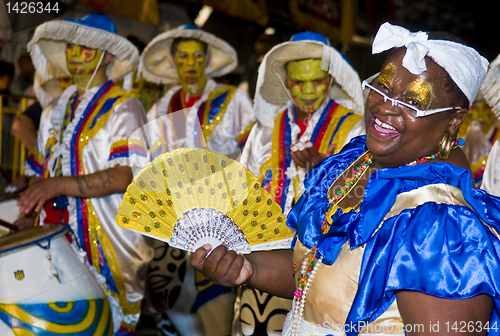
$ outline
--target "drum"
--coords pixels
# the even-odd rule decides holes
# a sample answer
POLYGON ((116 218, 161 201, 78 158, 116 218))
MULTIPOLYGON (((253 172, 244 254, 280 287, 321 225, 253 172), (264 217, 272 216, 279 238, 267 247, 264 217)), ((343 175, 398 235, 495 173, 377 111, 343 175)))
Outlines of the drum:
MULTIPOLYGON (((17 203, 18 200, 17 197, 10 197, 8 198, 0 198, 0 219, 10 224, 14 223, 21 215, 17 203)), ((0 237, 5 235, 9 233, 9 229, 4 226, 0 225, 0 237)))
POLYGON ((64 334, 79 335, 112 335, 113 331, 112 316, 106 296, 86 265, 83 264, 65 236, 69 231, 64 225, 44 225, 6 235, 0 238, 0 308, 0 335, 4 336, 27 335, 39 335, 48 336, 64 334))

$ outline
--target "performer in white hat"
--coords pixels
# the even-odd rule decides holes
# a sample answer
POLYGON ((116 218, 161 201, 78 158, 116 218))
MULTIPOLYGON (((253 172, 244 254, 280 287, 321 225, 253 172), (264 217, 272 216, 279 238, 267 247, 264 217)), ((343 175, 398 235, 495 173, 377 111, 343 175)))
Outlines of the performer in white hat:
POLYGON ((492 143, 492 147, 486 159, 486 165, 482 167, 484 171, 481 188, 491 194, 498 196, 500 196, 500 55, 495 58, 495 59, 490 65, 481 89, 487 104, 491 107, 497 118, 496 122, 486 134, 487 139, 492 143))
POLYGON ((492 146, 496 140, 494 135, 497 128, 494 122, 498 122, 497 118, 488 104, 487 104, 481 91, 480 91, 477 96, 467 115, 461 127, 457 137, 461 137, 466 141, 462 149, 468 160, 471 166, 471 170, 474 182, 477 188, 481 187, 487 160, 492 146))
POLYGON ((482 189, 493 195, 500 196, 500 138, 494 144, 490 151, 486 160, 486 164, 484 167, 484 173, 482 179, 481 189, 482 189))
POLYGON ((227 155, 237 155, 244 144, 255 119, 251 102, 247 94, 233 86, 216 83, 212 78, 227 74, 234 70, 238 64, 236 51, 225 41, 193 25, 185 25, 158 35, 146 47, 141 56, 140 73, 148 81, 159 84, 179 84, 168 91, 152 108, 148 113, 148 122, 161 118, 162 125, 159 134, 150 135, 153 158, 159 154, 181 147, 197 147, 207 145, 211 151, 227 155), (162 117, 181 110, 186 114, 186 133, 175 128, 172 119, 162 117))
POLYGON ((18 204, 22 212, 39 211, 38 224, 53 223, 68 223, 76 236, 72 243, 78 251, 82 249, 93 273, 106 292, 111 307, 115 335, 128 335, 134 332, 140 314, 148 263, 152 256, 152 245, 144 236, 118 227, 115 221, 118 206, 122 198, 121 194, 132 180, 134 170, 144 167, 148 162, 145 148, 140 142, 128 137, 146 122, 145 112, 139 101, 117 86, 114 81, 121 79, 138 65, 140 55, 132 43, 117 34, 115 24, 102 14, 93 14, 80 19, 57 20, 44 23, 37 28, 28 46, 35 67, 44 82, 53 78, 72 77, 75 84, 68 87, 61 96, 50 102, 43 112, 36 147, 25 165, 27 175, 37 177, 20 197, 18 204))
MULTIPOLYGON (((279 44, 267 53, 259 69, 259 76, 257 84, 255 108, 258 120, 251 132, 240 161, 255 174, 260 177, 263 186, 272 193, 286 215, 304 191, 303 183, 306 172, 331 154, 336 153, 353 137, 364 134, 364 123, 362 119, 363 104, 361 82, 357 73, 341 54, 331 46, 325 36, 314 32, 303 32, 293 36, 290 41, 279 44)), ((233 329, 238 331, 237 335, 281 335, 281 330, 286 314, 291 308, 291 301, 268 295, 255 289, 243 289, 235 311, 240 312, 233 329)))
MULTIPOLYGON (((148 81, 159 84, 177 84, 166 93, 148 112, 148 122, 146 129, 152 158, 180 147, 207 147, 211 151, 235 157, 239 156, 241 150, 255 121, 255 116, 250 99, 246 93, 230 85, 219 84, 212 78, 228 74, 237 67, 237 53, 227 42, 193 25, 184 25, 175 29, 162 33, 149 42, 141 55, 140 74, 148 81)), ((234 298, 234 293, 226 287, 215 285, 190 266, 186 252, 171 248, 166 244, 155 240, 155 258, 151 263, 149 277, 152 305, 162 316, 158 326, 162 328, 166 323, 167 316, 181 335, 229 335, 234 298)))

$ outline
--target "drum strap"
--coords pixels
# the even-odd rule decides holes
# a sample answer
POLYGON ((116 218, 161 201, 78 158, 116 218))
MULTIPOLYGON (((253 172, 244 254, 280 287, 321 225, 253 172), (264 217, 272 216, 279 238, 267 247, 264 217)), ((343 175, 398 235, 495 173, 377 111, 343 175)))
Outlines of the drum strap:
POLYGON ((45 250, 47 250, 47 258, 49 262, 50 271, 53 276, 57 279, 59 283, 61 283, 58 271, 57 270, 54 266, 52 262, 52 257, 50 252, 51 238, 53 237, 49 237, 45 240, 47 240, 47 245, 45 246, 44 247, 41 243, 41 241, 35 243, 37 246, 45 250))

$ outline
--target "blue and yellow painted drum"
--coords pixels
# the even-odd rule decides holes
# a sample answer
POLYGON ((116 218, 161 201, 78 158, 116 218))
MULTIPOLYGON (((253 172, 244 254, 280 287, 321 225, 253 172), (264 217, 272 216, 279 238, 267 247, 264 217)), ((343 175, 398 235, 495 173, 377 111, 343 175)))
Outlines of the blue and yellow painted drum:
POLYGON ((0 336, 35 336, 72 335, 76 336, 93 335, 113 335, 112 316, 108 302, 104 293, 86 265, 81 262, 80 258, 70 245, 65 236, 69 230, 61 225, 45 225, 0 237, 0 336))

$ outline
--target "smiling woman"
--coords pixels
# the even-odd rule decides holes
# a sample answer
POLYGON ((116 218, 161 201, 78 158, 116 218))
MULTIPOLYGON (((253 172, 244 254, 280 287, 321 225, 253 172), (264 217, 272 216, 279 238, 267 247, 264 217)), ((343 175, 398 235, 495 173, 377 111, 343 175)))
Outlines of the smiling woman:
MULTIPOLYGON (((403 60, 407 50, 403 48, 390 55, 379 76, 373 80, 368 96, 365 115, 367 134, 367 146, 374 157, 377 168, 401 166, 414 160, 439 152, 440 143, 444 135, 448 132, 455 138, 459 128, 468 110, 468 104, 458 108, 451 92, 461 92, 455 84, 455 90, 450 92, 444 84, 448 75, 444 69, 431 59, 427 59, 427 70, 417 75, 413 74, 403 66, 403 60), (419 111, 423 111, 427 116, 419 116, 419 111)), ((467 164, 463 161, 462 151, 458 149, 453 151, 449 162, 468 168, 467 164)), ((436 162, 441 160, 437 157, 436 162)))
POLYGON ((371 90, 364 110, 368 135, 355 138, 337 154, 329 157, 308 174, 304 183, 306 191, 288 215, 287 224, 297 232, 293 251, 286 255, 273 252, 260 252, 241 257, 219 246, 206 257, 208 251, 202 248, 192 255, 191 263, 213 281, 227 285, 246 283, 255 288, 294 299, 293 308, 286 320, 282 335, 406 334, 411 335, 450 334, 485 335, 491 330, 498 331, 500 300, 500 246, 499 233, 500 199, 473 188, 467 161, 455 138, 459 127, 478 91, 489 63, 473 49, 440 35, 437 39, 423 32, 411 33, 403 28, 385 23, 380 29, 374 41, 374 53, 395 48, 388 56, 379 74, 365 86, 371 90), (459 329, 464 324, 474 328, 459 329))

